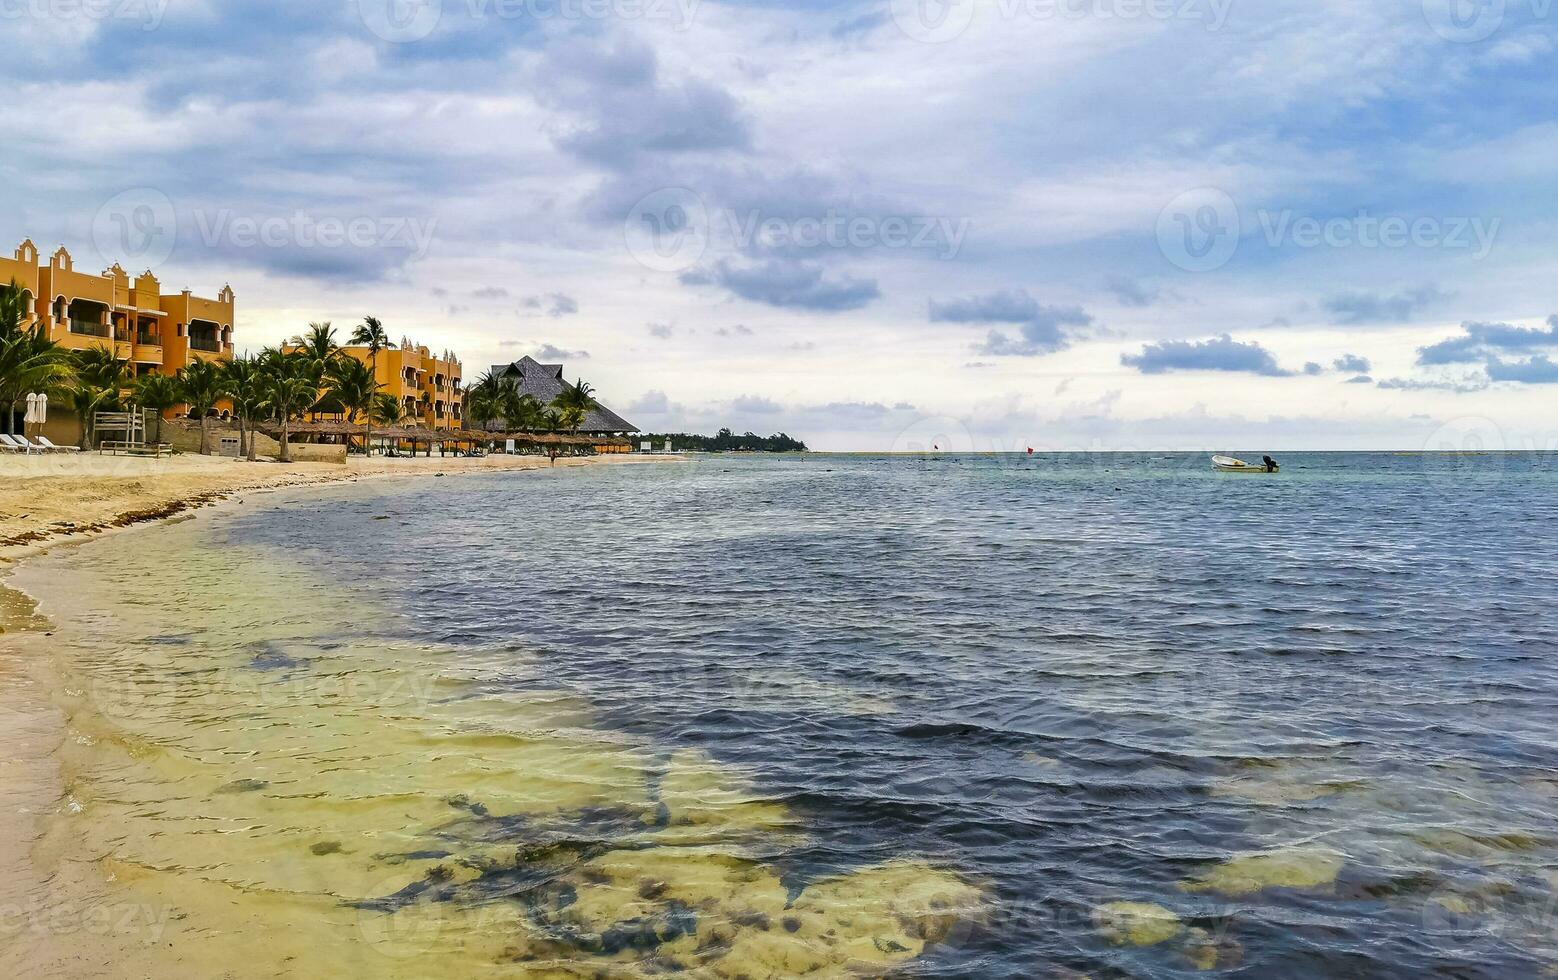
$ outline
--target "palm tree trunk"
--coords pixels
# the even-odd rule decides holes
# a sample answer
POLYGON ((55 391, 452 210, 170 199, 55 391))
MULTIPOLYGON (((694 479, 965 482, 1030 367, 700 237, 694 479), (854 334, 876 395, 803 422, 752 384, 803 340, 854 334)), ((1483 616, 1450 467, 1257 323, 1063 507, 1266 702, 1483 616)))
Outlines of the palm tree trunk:
POLYGON ((209 415, 203 414, 200 420, 201 432, 200 447, 199 451, 201 455, 210 455, 209 430, 209 415))
POLYGON ((284 463, 291 463, 290 449, 288 438, 288 421, 284 414, 281 421, 279 462, 284 463))
POLYGON ((364 454, 365 458, 371 457, 371 416, 367 416, 365 420, 364 445, 364 454))
POLYGON ((257 462, 257 453, 256 434, 255 430, 251 429, 249 434, 247 452, 247 461, 252 462, 257 462))

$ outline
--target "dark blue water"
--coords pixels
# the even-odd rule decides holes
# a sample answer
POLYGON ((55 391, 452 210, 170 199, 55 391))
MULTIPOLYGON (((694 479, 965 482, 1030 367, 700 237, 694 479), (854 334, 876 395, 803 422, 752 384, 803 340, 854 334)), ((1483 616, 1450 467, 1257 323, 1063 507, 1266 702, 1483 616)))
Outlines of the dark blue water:
POLYGON ((1210 965, 1230 976, 1528 977, 1558 965, 1558 686, 1552 667, 1558 633, 1558 457, 1286 455, 1280 476, 1216 476, 1203 456, 701 458, 690 463, 577 469, 318 492, 316 505, 238 518, 235 540, 306 549, 309 561, 405 610, 404 629, 427 641, 540 652, 547 683, 587 695, 607 725, 670 746, 693 746, 755 772, 763 792, 804 814, 810 839, 778 858, 793 881, 906 854, 942 861, 990 889, 996 912, 907 969, 918 976, 1183 976, 1210 965), (1192 884, 1238 854, 1338 854, 1340 867, 1316 880, 1217 889, 1192 884), (1093 910, 1120 901, 1163 905, 1216 959, 1196 963, 1183 940, 1144 946, 1110 942, 1093 910))

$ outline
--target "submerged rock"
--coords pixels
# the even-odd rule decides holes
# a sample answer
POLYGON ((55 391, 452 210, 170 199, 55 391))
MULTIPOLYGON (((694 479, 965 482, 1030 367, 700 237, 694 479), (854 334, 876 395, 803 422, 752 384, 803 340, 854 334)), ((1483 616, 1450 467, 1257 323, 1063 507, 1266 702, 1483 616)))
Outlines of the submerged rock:
POLYGON ((216 794, 229 794, 257 792, 270 786, 267 781, 255 779, 240 779, 225 784, 216 790, 216 794))
POLYGON ((1092 913, 1093 924, 1100 934, 1114 946, 1152 946, 1174 939, 1184 931, 1184 927, 1177 915, 1165 907, 1151 903, 1115 902, 1095 908, 1092 913))
POLYGON ((1197 878, 1181 882, 1179 887, 1185 892, 1213 892, 1234 896, 1248 895, 1270 888, 1316 889, 1333 885, 1345 864, 1345 858, 1338 852, 1322 847, 1305 846, 1236 856, 1197 878))
POLYGON ((1192 928, 1187 933, 1179 953, 1193 969, 1204 971, 1234 969, 1242 965, 1244 956, 1243 946, 1229 937, 1217 937, 1206 929, 1192 928))

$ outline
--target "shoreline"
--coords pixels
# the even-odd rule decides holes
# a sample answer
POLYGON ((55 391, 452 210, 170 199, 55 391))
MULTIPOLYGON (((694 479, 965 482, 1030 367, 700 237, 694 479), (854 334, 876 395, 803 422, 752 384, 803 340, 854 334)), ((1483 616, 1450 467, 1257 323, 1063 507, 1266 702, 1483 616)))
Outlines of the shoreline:
POLYGON ((160 459, 90 456, 7 457, 0 466, 0 475, 9 478, 0 488, 0 580, 17 563, 60 546, 92 540, 128 527, 157 522, 230 501, 240 494, 354 483, 364 480, 426 479, 444 476, 546 470, 561 466, 627 465, 686 460, 680 456, 604 456, 559 458, 554 465, 542 456, 493 456, 472 459, 461 457, 351 459, 346 464, 250 462, 223 457, 177 456, 160 459))
MULTIPOLYGON (((68 794, 59 765, 59 753, 68 734, 66 714, 59 704, 63 684, 50 658, 46 639, 55 626, 38 611, 39 598, 11 584, 20 565, 60 548, 79 547, 133 529, 151 530, 245 504, 247 496, 383 481, 553 469, 544 457, 499 457, 355 460, 346 465, 303 463, 287 466, 208 457, 182 461, 110 458, 34 459, 29 473, 0 487, 0 740, 9 748, 0 758, 0 913, 0 962, 34 976, 71 976, 111 970, 121 948, 115 935, 59 936, 47 924, 51 915, 82 915, 103 899, 102 889, 88 886, 90 875, 61 883, 34 859, 47 817, 63 806, 68 794)), ((681 461, 680 457, 604 456, 559 459, 559 466, 588 466, 681 461)))

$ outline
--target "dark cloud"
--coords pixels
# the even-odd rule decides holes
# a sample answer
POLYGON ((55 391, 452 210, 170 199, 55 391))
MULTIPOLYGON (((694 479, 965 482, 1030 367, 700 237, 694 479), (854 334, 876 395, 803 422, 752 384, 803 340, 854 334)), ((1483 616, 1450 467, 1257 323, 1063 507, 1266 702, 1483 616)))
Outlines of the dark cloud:
POLYGON ((1392 295, 1357 292, 1349 292, 1330 297, 1323 301, 1322 307, 1342 324, 1353 325, 1383 322, 1399 322, 1412 320, 1418 313, 1449 297, 1435 286, 1427 285, 1414 290, 1392 295))
POLYGON ((740 268, 724 260, 710 269, 695 270, 682 274, 680 281, 688 285, 717 285, 744 299, 777 307, 827 312, 839 312, 862 308, 881 296, 875 279, 859 279, 846 275, 828 277, 816 265, 775 261, 740 268))
POLYGON ((1122 305, 1138 308, 1150 306, 1159 300, 1162 292, 1156 287, 1147 285, 1138 280, 1119 275, 1113 275, 1106 280, 1105 287, 1122 305))
POLYGON ((1202 342, 1172 341, 1146 345, 1140 354, 1122 356, 1122 364, 1137 368, 1142 374, 1161 374, 1176 371, 1214 371, 1244 373, 1273 377, 1290 375, 1278 365, 1272 353, 1257 343, 1234 342, 1227 334, 1202 342))
POLYGON ((1363 375, 1359 375, 1349 378, 1346 383, 1349 384, 1372 384, 1374 379, 1370 376, 1365 374, 1363 375))
POLYGON ((1303 373, 1312 376, 1316 376, 1324 373, 1325 369, 1322 365, 1316 362, 1307 362, 1304 366, 1303 373))
POLYGON ((976 353, 988 356, 1034 356, 1056 352, 1069 346, 1072 339, 1066 327, 1084 328, 1094 324, 1094 318, 1080 307, 1041 306, 1025 289, 942 301, 930 300, 929 317, 932 322, 959 323, 999 323, 1019 325, 1016 337, 998 330, 991 330, 985 340, 975 347, 976 353))
POLYGON ((1490 380, 1496 382, 1512 382, 1524 384, 1551 384, 1558 383, 1558 364, 1549 359, 1546 355, 1537 355, 1524 361, 1507 362, 1495 357, 1488 359, 1487 370, 1490 380))
POLYGON ((665 392, 657 390, 649 390, 627 406, 628 412, 649 415, 658 415, 669 414, 672 410, 672 406, 668 397, 665 392))
POLYGON ((735 411, 747 414, 764 415, 778 414, 784 410, 779 404, 767 398, 758 396, 742 396, 735 398, 732 402, 732 407, 735 411))
POLYGON ((1461 325, 1462 334, 1418 349, 1418 363, 1426 366, 1482 362, 1492 353, 1526 352, 1558 345, 1558 315, 1548 319, 1546 328, 1524 328, 1505 323, 1465 322, 1461 325))
POLYGON ((1332 362, 1334 367, 1338 371, 1360 374, 1367 374, 1371 369, 1371 363, 1369 359, 1353 354, 1346 354, 1332 362))
POLYGON ((1020 323, 1036 318, 1040 308, 1036 300, 1025 290, 995 292, 987 295, 939 301, 933 299, 929 303, 929 317, 932 322, 971 323, 1020 323))
POLYGON ((573 115, 573 124, 554 133, 553 140, 561 150, 615 169, 630 169, 646 155, 749 149, 751 139, 748 124, 736 100, 726 90, 698 78, 661 79, 655 50, 637 40, 578 37, 551 45, 536 76, 538 98, 573 115))
POLYGON ((883 9, 868 12, 852 18, 839 22, 831 29, 830 34, 834 39, 842 40, 868 34, 889 21, 889 14, 887 10, 883 9))
POLYGON ((548 343, 540 346, 532 355, 540 362, 556 362, 581 359, 588 359, 590 355, 588 351, 580 350, 568 350, 548 343))
POLYGON ((547 316, 557 318, 578 313, 579 307, 578 302, 572 297, 560 292, 526 297, 520 300, 520 310, 525 311, 544 311, 547 316))
POLYGON ((650 323, 647 328, 650 336, 660 339, 668 339, 672 337, 675 331, 673 326, 665 323, 650 323))
POLYGON ((1412 391, 1440 391, 1456 393, 1470 393, 1486 390, 1488 386, 1486 379, 1472 377, 1460 381, 1452 380, 1385 379, 1377 382, 1377 387, 1383 390, 1412 391))

